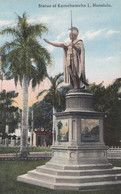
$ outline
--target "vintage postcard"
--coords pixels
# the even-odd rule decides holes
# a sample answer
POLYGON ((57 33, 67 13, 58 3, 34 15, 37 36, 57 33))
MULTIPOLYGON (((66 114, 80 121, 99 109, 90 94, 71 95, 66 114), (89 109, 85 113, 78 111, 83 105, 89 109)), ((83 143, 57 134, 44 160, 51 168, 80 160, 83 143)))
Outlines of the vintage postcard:
MULTIPOLYGON (((121 185, 121 166, 120 162, 121 158, 121 58, 121 1, 117 0, 56 0, 0 0, 0 164, 1 168, 0 173, 0 194, 11 193, 40 193, 44 194, 49 193, 57 193, 49 189, 68 190, 63 193, 74 193, 76 189, 80 191, 98 189, 95 194, 101 193, 99 189, 104 189, 121 185), (113 159, 109 164, 108 159, 113 159), (31 183, 28 185, 20 182, 31 183), (38 166, 37 170, 29 171, 36 168, 38 166), (32 184, 40 186, 40 187, 30 185, 32 184), (118 169, 113 168, 114 164, 118 169), (51 160, 46 164, 49 159, 51 160)), ((113 193, 121 193, 121 189, 116 188, 113 193)), ((103 193, 109 193, 109 190, 104 190, 103 193)))

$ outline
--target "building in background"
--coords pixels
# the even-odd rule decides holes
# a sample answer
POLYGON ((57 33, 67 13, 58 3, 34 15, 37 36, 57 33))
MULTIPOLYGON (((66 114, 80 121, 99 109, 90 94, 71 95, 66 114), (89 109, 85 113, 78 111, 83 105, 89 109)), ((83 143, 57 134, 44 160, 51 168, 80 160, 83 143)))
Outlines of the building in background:
POLYGON ((52 133, 48 131, 44 131, 44 130, 39 131, 35 129, 33 132, 32 137, 32 146, 36 146, 39 147, 37 146, 43 147, 47 147, 52 145, 52 133))

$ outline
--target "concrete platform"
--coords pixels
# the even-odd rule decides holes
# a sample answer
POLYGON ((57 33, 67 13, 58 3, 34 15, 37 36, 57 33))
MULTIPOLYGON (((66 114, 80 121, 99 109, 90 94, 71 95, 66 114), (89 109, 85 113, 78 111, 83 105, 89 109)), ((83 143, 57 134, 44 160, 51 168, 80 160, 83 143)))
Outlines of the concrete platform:
POLYGON ((17 177, 17 180, 22 182, 36 185, 49 188, 51 189, 62 190, 89 190, 105 188, 113 188, 119 186, 120 188, 121 184, 121 168, 115 167, 113 169, 111 164, 103 165, 91 165, 93 164, 87 165, 70 165, 72 166, 66 165, 64 166, 51 164, 48 162, 47 164, 38 167, 34 170, 29 171, 27 174, 23 175, 17 177))

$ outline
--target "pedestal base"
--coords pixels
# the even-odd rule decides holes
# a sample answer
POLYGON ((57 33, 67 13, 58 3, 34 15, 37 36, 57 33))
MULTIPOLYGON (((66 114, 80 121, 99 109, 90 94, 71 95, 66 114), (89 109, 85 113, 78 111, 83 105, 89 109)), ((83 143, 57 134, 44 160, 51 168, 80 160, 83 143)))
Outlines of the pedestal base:
POLYGON ((30 171, 26 174, 18 177, 17 180, 22 182, 40 186, 45 187, 52 189, 59 190, 78 190, 76 191, 83 190, 89 190, 107 188, 112 188, 116 187, 121 186, 121 168, 112 168, 112 165, 108 163, 106 164, 91 164, 77 165, 73 165, 61 164, 61 160, 58 164, 56 164, 52 161, 46 163, 46 165, 37 167, 35 170, 30 171))
POLYGON ((55 164, 59 164, 61 161, 61 165, 83 165, 94 164, 92 165, 101 164, 106 164, 108 163, 107 156, 107 147, 102 143, 83 143, 79 146, 70 146, 63 143, 63 146, 60 142, 61 145, 58 145, 52 146, 53 152, 53 156, 50 162, 52 162, 55 164))
POLYGON ((113 168, 112 164, 108 163, 108 161, 106 155, 106 148, 104 145, 98 144, 93 145, 93 144, 89 146, 85 144, 79 147, 61 146, 53 146, 53 156, 51 160, 44 165, 38 167, 34 170, 28 172, 27 174, 17 177, 17 180, 22 182, 40 186, 58 190, 89 190, 107 188, 113 188, 119 186, 121 186, 121 168, 115 167, 113 168))

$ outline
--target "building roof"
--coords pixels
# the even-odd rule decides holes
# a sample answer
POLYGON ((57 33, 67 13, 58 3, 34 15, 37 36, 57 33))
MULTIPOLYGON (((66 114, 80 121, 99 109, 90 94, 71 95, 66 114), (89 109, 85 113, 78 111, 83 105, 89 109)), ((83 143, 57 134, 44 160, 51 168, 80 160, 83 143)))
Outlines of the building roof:
POLYGON ((34 131, 36 135, 51 135, 51 132, 47 131, 34 131))

